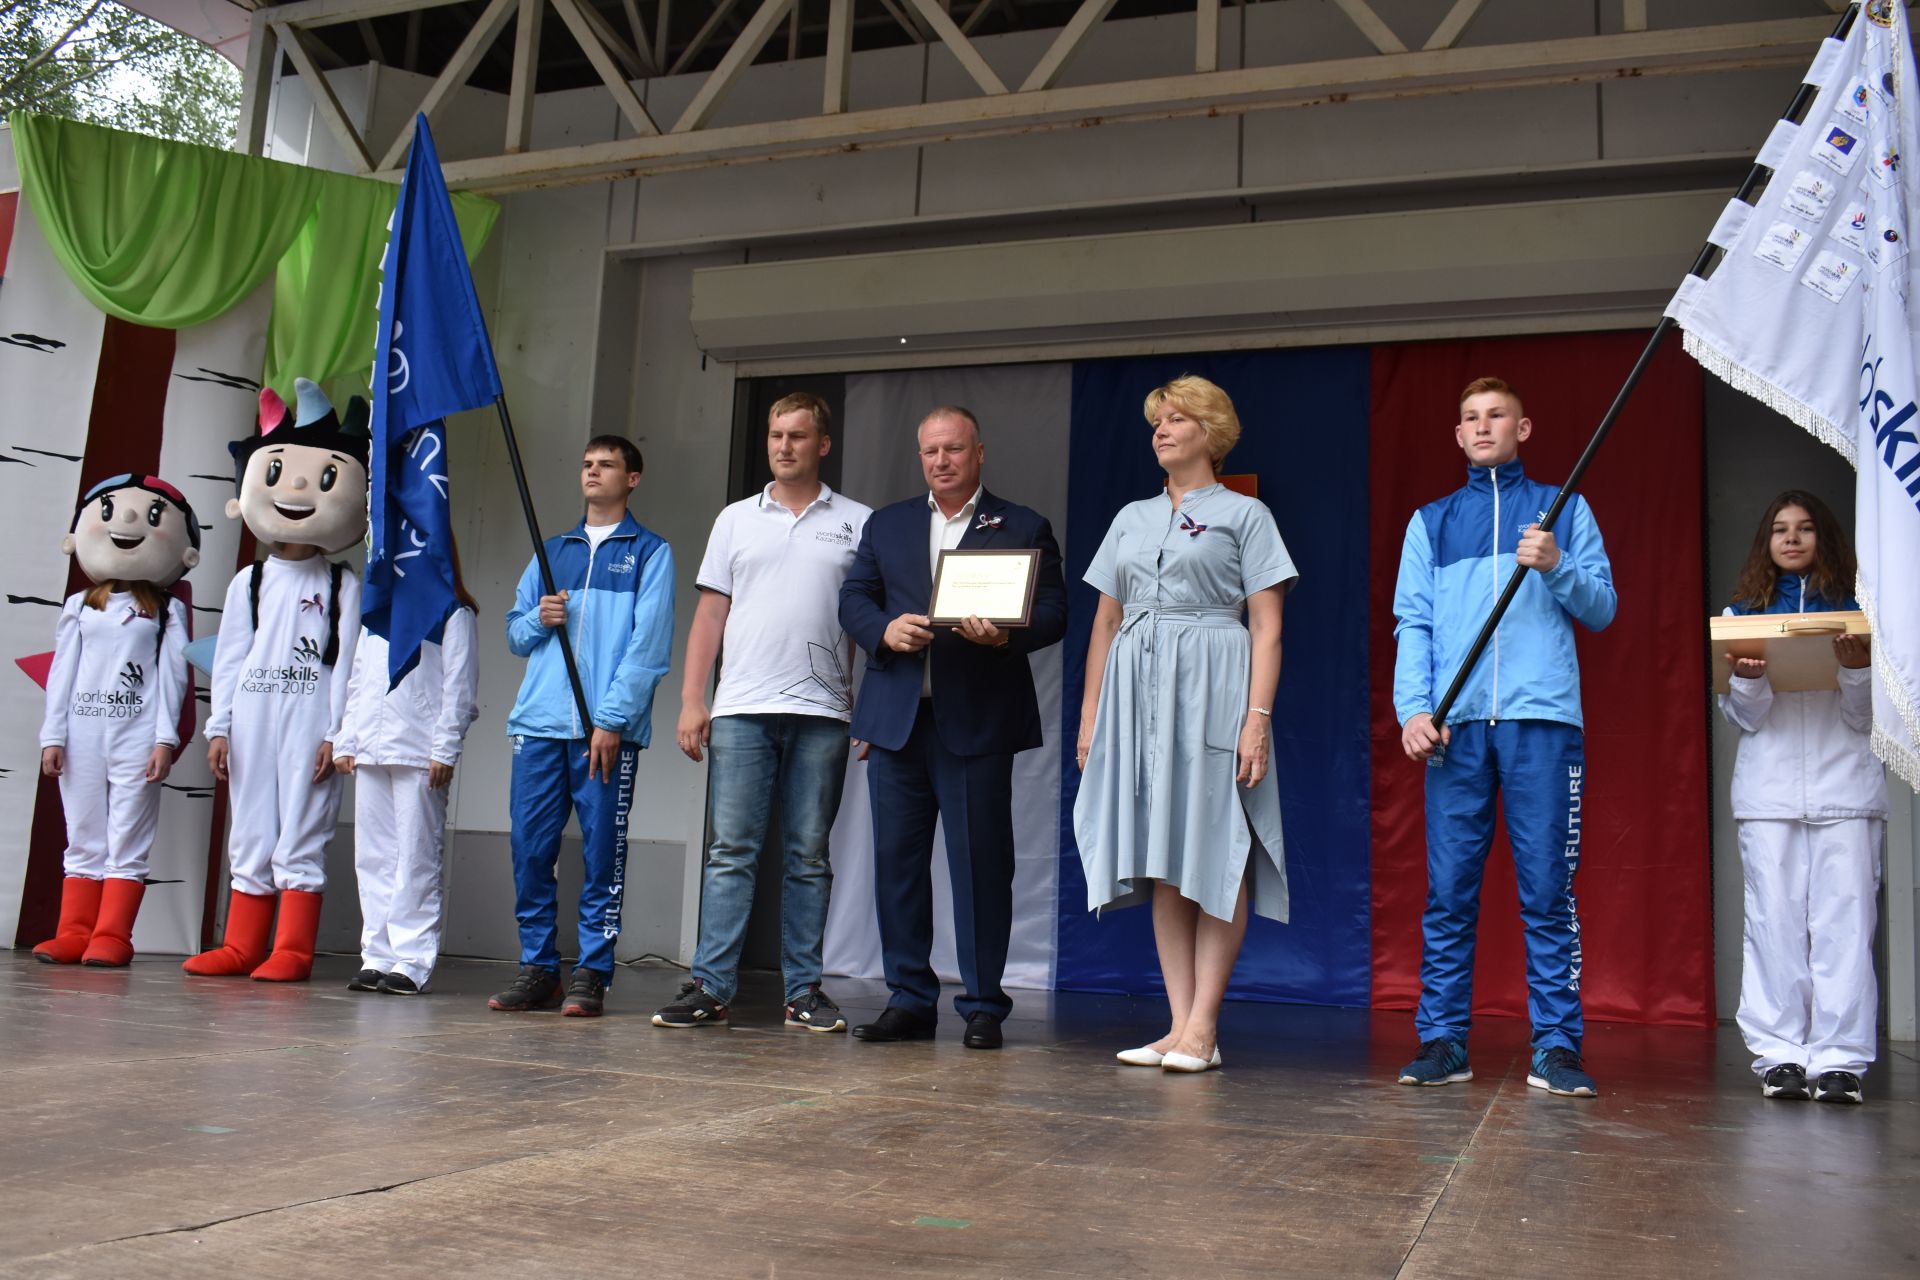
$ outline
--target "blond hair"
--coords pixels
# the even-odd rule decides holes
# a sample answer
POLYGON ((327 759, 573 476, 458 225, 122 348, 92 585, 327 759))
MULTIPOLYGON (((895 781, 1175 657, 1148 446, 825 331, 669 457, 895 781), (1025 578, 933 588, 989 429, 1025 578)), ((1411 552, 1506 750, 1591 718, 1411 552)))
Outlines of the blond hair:
POLYGON ((1175 379, 1149 393, 1144 402, 1144 416, 1149 424, 1153 424, 1161 408, 1170 402, 1201 424, 1207 438, 1209 454, 1215 471, 1240 438, 1241 425, 1231 399, 1225 391, 1205 378, 1188 374, 1175 379))
POLYGON ((1481 394, 1494 393, 1505 396, 1513 402, 1515 412, 1517 416, 1524 416, 1524 406, 1518 393, 1508 382, 1501 378, 1490 376, 1485 376, 1474 379, 1461 391, 1458 402, 1463 406, 1468 399, 1481 394))
POLYGON ((769 425, 777 418, 796 412, 804 411, 809 414, 814 424, 822 436, 831 436, 831 410, 822 398, 810 392, 800 391, 784 395, 770 407, 768 414, 769 425))

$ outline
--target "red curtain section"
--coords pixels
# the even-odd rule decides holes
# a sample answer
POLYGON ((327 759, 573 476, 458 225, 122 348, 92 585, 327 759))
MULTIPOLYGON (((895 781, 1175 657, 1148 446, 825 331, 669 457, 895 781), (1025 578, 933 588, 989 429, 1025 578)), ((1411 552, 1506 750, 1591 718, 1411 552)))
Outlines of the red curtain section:
MULTIPOLYGON (((1589 1019, 1710 1026, 1713 1019, 1704 570, 1702 375, 1675 340, 1658 355, 1581 485, 1602 529, 1621 603, 1614 624, 1596 636, 1576 626, 1582 672, 1588 770, 1582 864, 1575 884, 1584 946, 1584 1008, 1589 1019)), ((1504 377, 1521 393, 1534 433, 1520 452, 1529 477, 1555 485, 1564 479, 1644 347, 1645 332, 1380 346, 1373 348, 1371 407, 1371 581, 1373 1004, 1411 1010, 1419 997, 1420 925, 1426 890, 1422 770, 1401 754, 1391 696, 1394 655, 1392 597, 1404 530, 1415 509, 1465 483, 1465 461, 1453 438, 1459 389, 1482 374, 1504 377)), ((1510 851, 1502 834, 1490 854, 1479 932, 1474 1007, 1477 1014, 1526 1015, 1523 949, 1510 851)))

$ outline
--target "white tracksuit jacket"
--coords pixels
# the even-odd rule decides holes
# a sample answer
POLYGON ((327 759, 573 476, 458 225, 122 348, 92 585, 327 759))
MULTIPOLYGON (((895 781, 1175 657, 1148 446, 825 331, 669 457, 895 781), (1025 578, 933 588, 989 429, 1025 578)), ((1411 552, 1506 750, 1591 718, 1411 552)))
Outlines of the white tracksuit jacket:
POLYGON ((363 630, 355 655, 345 720, 335 744, 336 755, 355 757, 355 863, 362 917, 362 967, 384 973, 399 972, 424 989, 429 981, 440 947, 445 881, 443 850, 448 790, 428 788, 428 764, 457 765, 467 730, 478 714, 475 614, 462 606, 447 617, 441 644, 423 643, 417 664, 391 692, 388 688, 388 643, 363 630))
POLYGON ((211 683, 211 712, 206 736, 229 738, 231 823, 227 851, 235 890, 257 896, 290 889, 319 892, 325 887, 324 850, 333 833, 340 800, 340 779, 335 775, 316 785, 311 781, 318 745, 337 736, 345 710, 352 662, 360 630, 360 580, 350 570, 342 574, 338 604, 338 655, 331 668, 321 664, 329 629, 330 561, 318 555, 299 562, 272 556, 264 562, 258 602, 259 629, 251 625, 248 568, 236 575, 226 592, 211 683))
POLYGON ((177 747, 180 706, 190 687, 184 652, 189 626, 185 603, 169 595, 169 618, 164 634, 153 617, 140 611, 132 593, 112 592, 101 609, 86 608, 82 591, 65 600, 57 626, 53 661, 48 678, 40 747, 64 746, 65 762, 59 783, 68 836, 64 874, 94 878, 145 879, 162 788, 145 781, 146 764, 155 746, 177 747))

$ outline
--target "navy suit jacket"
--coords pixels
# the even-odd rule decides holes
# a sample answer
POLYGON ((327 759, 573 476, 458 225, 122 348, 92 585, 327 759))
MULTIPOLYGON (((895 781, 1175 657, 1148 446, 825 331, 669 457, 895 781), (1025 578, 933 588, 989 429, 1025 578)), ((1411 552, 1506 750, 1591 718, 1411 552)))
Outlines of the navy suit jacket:
POLYGON ((934 653, 931 687, 935 723, 943 745, 957 755, 1011 754, 1041 745, 1043 737, 1028 655, 1062 640, 1066 626, 1066 596, 1059 550, 1048 520, 1029 508, 1009 503, 983 490, 971 522, 958 545, 960 549, 1037 548, 1041 551, 1030 626, 1012 629, 1005 648, 979 646, 940 626, 928 648, 907 654, 889 649, 882 640, 887 624, 900 614, 927 614, 932 586, 929 561, 930 513, 925 493, 878 510, 868 519, 852 566, 840 591, 839 618, 844 629, 869 656, 850 728, 851 737, 894 751, 906 745, 918 713, 927 653, 934 653), (998 526, 982 527, 982 516, 998 519, 998 526))

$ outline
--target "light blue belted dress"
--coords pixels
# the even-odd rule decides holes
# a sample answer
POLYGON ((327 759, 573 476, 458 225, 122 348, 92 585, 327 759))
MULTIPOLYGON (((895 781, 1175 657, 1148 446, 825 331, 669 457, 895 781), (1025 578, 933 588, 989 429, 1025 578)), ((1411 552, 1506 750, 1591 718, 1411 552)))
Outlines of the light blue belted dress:
POLYGON ((1231 919, 1242 875, 1249 875, 1250 903, 1257 914, 1285 922, 1289 911, 1278 788, 1272 771, 1251 790, 1236 784, 1237 746, 1249 705, 1250 639, 1242 618, 1247 597, 1298 577, 1267 505, 1216 484, 1187 492, 1178 511, 1165 492, 1121 509, 1083 578, 1123 606, 1123 622, 1107 656, 1090 751, 1074 807, 1074 827, 1092 911, 1146 901, 1154 879, 1167 882, 1215 918, 1231 919))

